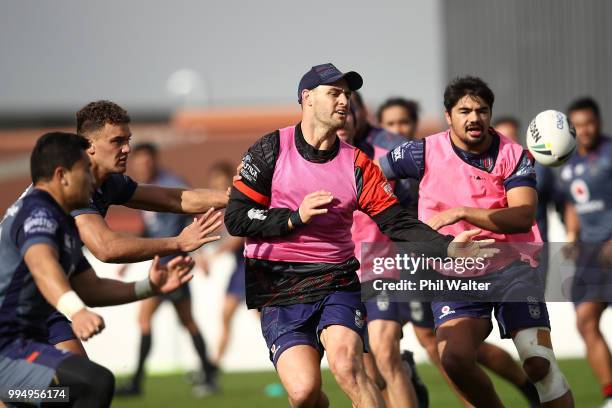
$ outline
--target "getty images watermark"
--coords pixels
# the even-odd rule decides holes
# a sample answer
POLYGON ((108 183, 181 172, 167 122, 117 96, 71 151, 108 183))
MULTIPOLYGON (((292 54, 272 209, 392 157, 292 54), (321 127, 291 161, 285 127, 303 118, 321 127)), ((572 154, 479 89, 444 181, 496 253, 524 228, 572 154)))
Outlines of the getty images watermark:
POLYGON ((371 271, 374 277, 370 275, 372 287, 375 291, 486 291, 490 290, 492 282, 484 282, 468 278, 484 275, 489 262, 485 258, 479 257, 470 258, 430 257, 423 254, 419 256, 398 253, 393 256, 385 256, 373 257, 371 271), (433 270, 444 276, 433 274, 428 278, 421 277, 417 279, 401 279, 402 276, 410 275, 414 276, 418 272, 422 272, 428 270, 433 270), (465 279, 447 279, 452 276, 463 277, 465 279))

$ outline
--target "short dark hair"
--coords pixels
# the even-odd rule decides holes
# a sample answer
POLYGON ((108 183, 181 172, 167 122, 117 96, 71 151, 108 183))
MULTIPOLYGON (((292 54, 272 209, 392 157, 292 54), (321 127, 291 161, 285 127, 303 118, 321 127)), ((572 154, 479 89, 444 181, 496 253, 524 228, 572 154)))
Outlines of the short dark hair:
POLYGON ((480 98, 486 102, 492 111, 494 100, 494 94, 487 84, 481 78, 470 76, 465 76, 456 78, 448 84, 444 92, 444 105, 447 112, 450 113, 452 109, 460 99, 467 95, 480 98))
POLYGON ((409 100, 404 98, 398 97, 394 97, 388 99, 378 108, 376 116, 379 123, 382 121, 382 116, 384 111, 389 108, 397 106, 403 108, 407 111, 410 118, 414 123, 417 123, 419 119, 419 114, 420 108, 417 102, 413 100, 409 100))
POLYGON ((51 132, 43 135, 38 139, 32 151, 30 159, 30 169, 32 181, 35 184, 40 181, 46 181, 51 180, 57 167, 63 167, 70 170, 83 156, 83 152, 88 149, 90 145, 88 140, 81 136, 72 133, 60 132, 51 132))
POLYGON ((140 151, 144 151, 148 153, 152 156, 156 157, 158 153, 158 149, 156 145, 153 143, 148 142, 144 142, 138 144, 131 148, 131 150, 132 154, 140 151))
POLYGON ((519 122, 518 119, 512 116, 500 116, 495 119, 493 123, 493 127, 495 127, 501 124, 509 123, 517 128, 521 127, 519 122))
POLYGON ((85 136, 89 133, 96 131, 104 127, 107 123, 115 125, 124 124, 129 124, 131 120, 129 116, 125 110, 115 103, 107 100, 99 100, 88 104, 76 113, 77 127, 77 134, 85 136))
POLYGON ((567 109, 568 115, 575 111, 587 109, 591 110, 599 121, 601 118, 600 113, 600 109, 598 103, 590 96, 583 97, 578 98, 571 102, 567 109))

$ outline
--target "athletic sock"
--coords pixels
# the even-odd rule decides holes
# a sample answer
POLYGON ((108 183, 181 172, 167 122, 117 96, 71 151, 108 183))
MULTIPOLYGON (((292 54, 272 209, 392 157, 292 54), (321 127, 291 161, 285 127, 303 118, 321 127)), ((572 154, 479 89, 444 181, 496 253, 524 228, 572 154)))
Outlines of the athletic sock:
POLYGON ((604 398, 608 398, 612 399, 612 383, 602 387, 602 392, 604 396, 604 398))
POLYGON ((191 335, 193 344, 200 359, 203 371, 206 373, 207 377, 218 368, 208 360, 206 349, 206 344, 202 336, 199 331, 191 335))
POLYGON ((540 406, 540 402, 539 397, 537 390, 532 382, 527 380, 521 385, 517 387, 525 397, 530 403, 530 406, 540 406))
POLYGON ((132 381, 135 386, 140 386, 144 373, 144 365, 147 357, 151 349, 152 343, 152 338, 150 333, 148 334, 142 334, 141 337, 139 357, 137 368, 132 381))

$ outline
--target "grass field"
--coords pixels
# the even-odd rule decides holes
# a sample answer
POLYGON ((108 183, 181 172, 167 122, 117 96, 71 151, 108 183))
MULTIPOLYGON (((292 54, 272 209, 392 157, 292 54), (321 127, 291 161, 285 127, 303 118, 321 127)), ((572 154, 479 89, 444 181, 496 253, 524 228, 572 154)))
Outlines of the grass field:
MULTIPOLYGON (((143 397, 115 399, 112 406, 116 408, 141 407, 157 407, 188 408, 192 407, 231 408, 259 407, 264 408, 288 407, 286 396, 274 397, 266 396, 264 390, 267 385, 278 381, 275 373, 271 371, 260 372, 223 374, 221 378, 222 394, 201 399, 192 397, 190 387, 182 374, 149 377, 145 384, 145 393, 143 397)), ((576 401, 576 408, 595 408, 600 406, 602 402, 598 384, 585 360, 561 360, 560 365, 570 384, 576 401)), ((431 407, 462 407, 443 381, 441 377, 432 365, 423 364, 418 366, 419 373, 429 388, 431 407)), ((509 384, 493 376, 496 389, 507 407, 527 407, 521 395, 509 384)), ((323 387, 330 399, 331 407, 351 407, 350 403, 335 383, 330 371, 324 371, 323 387)))

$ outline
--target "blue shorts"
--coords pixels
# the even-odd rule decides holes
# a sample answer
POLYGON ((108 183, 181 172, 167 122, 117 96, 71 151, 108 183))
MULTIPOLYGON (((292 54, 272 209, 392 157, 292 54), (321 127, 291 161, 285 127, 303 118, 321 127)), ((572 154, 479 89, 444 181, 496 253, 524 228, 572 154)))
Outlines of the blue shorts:
POLYGON ((600 255, 602 248, 602 244, 588 243, 581 244, 576 266, 575 274, 572 281, 572 300, 576 306, 583 302, 597 302, 610 305, 612 298, 612 274, 610 274, 608 268, 601 266, 600 255))
POLYGON ((46 322, 47 325, 48 335, 46 342, 51 345, 55 345, 62 342, 70 340, 75 340, 77 339, 71 327, 71 323, 64 315, 57 311, 54 311, 49 317, 46 322))
POLYGON ((434 315, 435 323, 436 328, 446 321, 464 317, 479 318, 490 319, 492 311, 498 323, 501 338, 511 338, 511 333, 521 329, 533 327, 546 327, 550 328, 550 323, 547 308, 545 302, 539 302, 535 300, 531 302, 451 302, 432 302, 432 311, 434 315))
POLYGON ((59 350, 50 344, 39 343, 29 339, 17 338, 0 349, 0 401, 9 389, 45 389, 50 386, 53 378, 60 363, 74 354, 64 350, 59 350))
MULTIPOLYGON (((433 316, 430 303, 426 302, 410 301, 412 302, 394 301, 390 302, 388 296, 382 293, 373 298, 363 302, 366 309, 366 319, 368 323, 377 320, 383 320, 396 321, 402 326, 409 322, 416 326, 433 329, 434 325, 433 316)), ((364 336, 365 350, 369 353, 369 338, 367 329, 364 336)))
POLYGON ((261 311, 261 322, 262 332, 270 352, 269 356, 275 367, 280 356, 285 350, 298 345, 309 345, 313 347, 323 356, 324 349, 319 337, 322 330, 331 325, 340 325, 355 331, 363 340, 365 309, 361 301, 361 294, 358 290, 354 292, 335 292, 316 302, 281 306, 273 306, 263 307, 261 311))
POLYGON ((162 301, 170 301, 175 304, 185 300, 191 299, 191 295, 190 291, 189 284, 186 284, 169 293, 161 295, 159 295, 162 301))
POLYGON ((374 298, 364 301, 366 312, 366 319, 368 322, 376 320, 389 320, 398 322, 402 326, 411 321, 416 326, 434 328, 433 315, 431 311, 431 307, 429 302, 411 301, 390 301, 388 296, 382 292, 374 298))
POLYGON ((245 298, 245 265, 244 258, 240 252, 240 256, 236 255, 236 266, 230 278, 226 291, 227 294, 230 294, 241 300, 245 298))
MULTIPOLYGON (((178 303, 186 299, 191 299, 189 284, 186 284, 167 294, 159 295, 162 301, 170 301, 173 303, 178 303)), ((188 256, 188 254, 182 253, 177 253, 179 254, 174 254, 163 257, 160 260, 160 264, 165 265, 173 259, 178 256, 188 256)))

